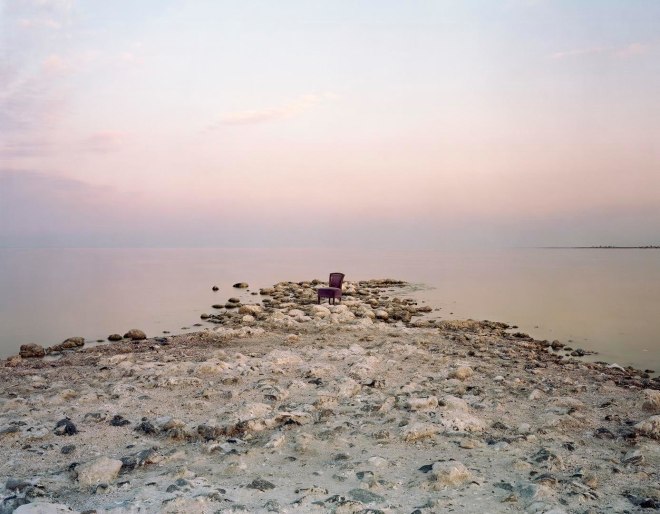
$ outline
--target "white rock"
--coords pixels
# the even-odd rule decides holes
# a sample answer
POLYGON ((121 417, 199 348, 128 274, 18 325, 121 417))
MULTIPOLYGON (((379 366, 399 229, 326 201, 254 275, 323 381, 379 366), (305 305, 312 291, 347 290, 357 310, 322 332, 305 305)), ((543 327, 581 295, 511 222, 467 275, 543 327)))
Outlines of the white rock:
POLYGON ((427 398, 412 398, 408 400, 406 406, 409 410, 414 411, 430 411, 435 410, 438 406, 438 400, 436 396, 431 396, 427 398))
POLYGON ((538 389, 535 389, 529 394, 528 399, 531 400, 535 400, 539 399, 543 397, 543 392, 538 389))
POLYGON ((449 373, 449 378, 455 378, 459 380, 463 381, 471 377, 475 372, 468 366, 461 366, 454 370, 449 373))
POLYGON ((264 357, 264 361, 269 362, 275 365, 280 366, 293 366, 298 365, 303 363, 303 359, 301 358, 299 354, 290 351, 282 350, 273 350, 268 354, 264 357))
POLYGON ((314 317, 321 318, 327 318, 331 313, 329 309, 327 307, 319 305, 314 305, 311 310, 312 310, 312 314, 314 317))
POLYGON ((649 437, 656 439, 660 439, 660 415, 655 415, 635 425, 635 429, 640 433, 649 437))
POLYGON ((238 309, 239 314, 252 315, 256 315, 262 312, 263 310, 261 306, 259 305, 243 305, 238 309))
POLYGON ((237 414, 238 419, 242 421, 257 418, 262 418, 270 414, 272 410, 272 406, 262 403, 248 403, 239 410, 237 414))
POLYGON ((18 507, 14 512, 14 514, 54 514, 77 513, 80 511, 75 511, 63 504, 59 504, 43 502, 34 502, 18 507))
POLYGON ((412 442, 433 437, 439 432, 439 428, 435 425, 428 423, 413 423, 403 428, 401 436, 405 442, 412 442))
POLYGON ((585 408, 585 404, 581 401, 575 398, 571 397, 557 397, 552 400, 551 404, 553 407, 573 409, 580 410, 585 408))
POLYGON ((372 456, 374 457, 370 457, 367 461, 370 466, 377 467, 384 467, 388 465, 388 461, 384 458, 379 456, 372 456))
POLYGON ((447 462, 437 462, 433 464, 431 472, 431 479, 442 485, 456 487, 471 479, 471 474, 464 464, 458 461, 449 461, 447 462))
POLYGON ((83 485, 93 485, 101 483, 109 483, 116 478, 122 466, 122 461, 108 458, 104 456, 93 461, 81 465, 78 469, 78 482, 83 485))
POLYGON ((255 321, 255 317, 251 315, 247 314, 241 318, 243 323, 251 323, 255 321))
POLYGON ((643 391, 645 399, 642 405, 642 410, 650 412, 654 414, 660 413, 660 391, 648 389, 643 391))

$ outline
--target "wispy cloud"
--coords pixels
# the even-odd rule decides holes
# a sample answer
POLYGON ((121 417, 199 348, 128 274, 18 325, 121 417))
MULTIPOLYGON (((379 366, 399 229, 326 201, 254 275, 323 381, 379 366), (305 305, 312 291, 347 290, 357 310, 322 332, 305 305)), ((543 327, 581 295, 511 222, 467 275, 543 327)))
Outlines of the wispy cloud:
POLYGON ((557 59, 563 59, 568 58, 602 54, 609 51, 609 49, 604 47, 595 47, 597 48, 577 49, 571 50, 553 53, 550 58, 557 59))
POLYGON ((70 25, 74 2, 70 0, 15 0, 2 7, 4 16, 0 16, 0 33, 6 34, 7 49, 0 61, 0 132, 4 141, 0 148, 0 157, 18 158, 32 156, 49 147, 49 131, 63 111, 66 95, 64 77, 71 67, 71 61, 60 52, 68 47, 65 31, 54 30, 70 25))
POLYGON ((209 128, 217 128, 221 125, 236 125, 257 124, 282 119, 294 117, 303 113, 328 100, 337 98, 337 95, 333 93, 324 93, 320 94, 306 94, 286 104, 281 106, 262 109, 238 111, 225 114, 220 119, 219 123, 209 128))
POLYGON ((549 58, 560 60, 563 59, 578 58, 599 55, 614 58, 627 58, 645 54, 650 45, 639 43, 632 43, 622 47, 598 47, 575 49, 552 53, 549 58))
POLYGON ((639 55, 641 55, 647 52, 649 47, 647 45, 639 43, 633 43, 628 45, 613 52, 613 56, 621 58, 633 57, 639 55))
POLYGON ((18 21, 18 26, 25 29, 45 29, 58 30, 62 28, 62 23, 50 18, 23 18, 18 21))
POLYGON ((100 153, 106 153, 119 150, 128 139, 128 135, 126 132, 118 131, 101 131, 92 134, 87 138, 82 141, 82 147, 85 151, 100 153))

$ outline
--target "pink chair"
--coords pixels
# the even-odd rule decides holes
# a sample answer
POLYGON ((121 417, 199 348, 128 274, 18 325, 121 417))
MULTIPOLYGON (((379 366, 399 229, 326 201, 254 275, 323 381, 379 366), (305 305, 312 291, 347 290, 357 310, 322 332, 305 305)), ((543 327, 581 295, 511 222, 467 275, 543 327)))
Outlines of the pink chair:
POLYGON ((327 298, 331 301, 334 306, 335 302, 337 298, 341 304, 342 290, 342 286, 343 280, 345 275, 341 273, 330 273, 329 280, 329 287, 322 287, 317 289, 318 299, 318 303, 321 304, 321 298, 327 298))

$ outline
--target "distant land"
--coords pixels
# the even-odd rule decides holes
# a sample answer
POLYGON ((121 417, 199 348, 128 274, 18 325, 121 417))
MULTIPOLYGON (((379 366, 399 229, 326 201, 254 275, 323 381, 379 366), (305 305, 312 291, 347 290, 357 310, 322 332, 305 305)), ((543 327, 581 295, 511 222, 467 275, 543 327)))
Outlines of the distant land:
POLYGON ((599 246, 553 246, 539 247, 546 249, 660 249, 660 245, 631 246, 622 246, 604 245, 599 246))

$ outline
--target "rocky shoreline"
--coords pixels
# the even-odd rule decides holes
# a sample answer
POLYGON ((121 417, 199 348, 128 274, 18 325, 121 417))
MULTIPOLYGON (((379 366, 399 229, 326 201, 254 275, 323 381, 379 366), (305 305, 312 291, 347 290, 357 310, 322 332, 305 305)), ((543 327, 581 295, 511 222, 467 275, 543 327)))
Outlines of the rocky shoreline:
POLYGON ((405 297, 407 284, 392 279, 345 283, 342 304, 316 306, 317 281, 280 283, 261 291, 260 304, 233 297, 201 317, 215 327, 198 333, 153 338, 125 336, 110 344, 87 348, 69 339, 48 353, 60 352, 59 360, 15 356, 2 362, 0 369, 0 512, 325 512, 348 513, 508 512, 553 513, 648 512, 660 509, 660 380, 647 372, 604 363, 582 362, 560 342, 538 341, 503 323, 487 321, 442 321, 431 318, 432 308, 405 297))

